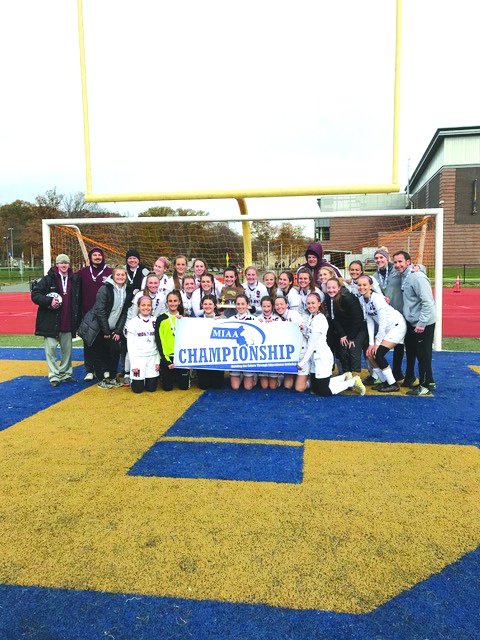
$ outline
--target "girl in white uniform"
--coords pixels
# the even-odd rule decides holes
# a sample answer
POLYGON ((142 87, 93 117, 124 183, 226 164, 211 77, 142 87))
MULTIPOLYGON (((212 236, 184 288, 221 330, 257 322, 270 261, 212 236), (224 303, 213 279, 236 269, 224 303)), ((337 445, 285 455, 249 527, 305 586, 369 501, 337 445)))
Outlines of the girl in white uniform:
POLYGON ((365 388, 358 376, 352 377, 351 373, 333 377, 331 375, 334 361, 332 352, 328 346, 326 339, 328 328, 328 322, 324 314, 322 303, 318 294, 312 292, 307 299, 307 307, 309 311, 309 318, 304 327, 304 332, 307 342, 307 347, 303 356, 298 365, 299 370, 309 365, 311 374, 312 389, 317 395, 326 397, 335 395, 349 388, 353 387, 359 391, 361 395, 365 395, 365 388))
POLYGON ((204 314, 202 303, 204 297, 211 294, 216 295, 215 284, 214 278, 212 274, 206 273, 201 276, 200 281, 200 287, 195 290, 192 295, 192 312, 195 317, 202 317, 204 314))
MULTIPOLYGON (((303 320, 298 311, 288 309, 288 300, 283 296, 277 296, 274 301, 275 314, 279 317, 280 321, 284 321, 298 323, 301 329, 303 326, 303 320)), ((309 368, 304 366, 297 375, 293 374, 285 374, 283 384, 286 389, 292 389, 294 386, 296 391, 301 392, 305 391, 309 385, 309 368)), ((302 340, 300 352, 300 356, 301 358, 306 346, 306 342, 302 333, 302 340)))
MULTIPOLYGON (((275 314, 273 309, 274 305, 274 299, 269 296, 264 296, 261 301, 262 314, 257 318, 258 322, 264 323, 276 322, 280 321, 279 316, 275 314)), ((259 374, 259 379, 262 389, 276 389, 281 383, 282 376, 278 373, 265 372, 259 374)))
MULTIPOLYGON (((208 272, 208 266, 206 261, 202 258, 198 258, 194 260, 193 266, 193 270, 197 289, 200 287, 201 277, 208 272)), ((214 279, 214 283, 215 287, 214 293, 218 299, 221 291, 224 285, 218 280, 214 279)))
POLYGON ((269 296, 274 299, 277 294, 278 285, 276 275, 272 272, 266 272, 263 278, 263 282, 266 287, 269 296))
POLYGON ((298 311, 301 302, 300 297, 298 292, 294 286, 294 277, 293 273, 284 271, 279 275, 278 282, 279 287, 276 295, 284 295, 288 302, 289 309, 292 310, 298 311))
POLYGON ((174 290, 179 290, 180 292, 183 288, 183 280, 185 273, 187 269, 187 260, 186 256, 182 255, 177 255, 174 260, 174 264, 172 277, 169 278, 167 284, 167 293, 174 290))
POLYGON ((143 290, 137 293, 133 299, 131 306, 128 313, 128 319, 135 317, 139 314, 139 310, 138 303, 141 297, 146 296, 150 297, 152 304, 152 313, 153 317, 157 317, 166 310, 166 297, 165 293, 159 290, 160 279, 157 274, 151 273, 145 278, 145 286, 143 290))
POLYGON ((261 312, 261 304, 260 302, 263 297, 268 295, 265 285, 257 280, 257 271, 255 267, 251 266, 245 270, 246 282, 242 284, 248 299, 250 308, 254 307, 253 315, 259 316, 261 312))
MULTIPOLYGON (((255 386, 257 377, 255 373, 251 372, 230 371, 229 375, 230 375, 231 386, 233 390, 239 390, 243 379, 245 390, 251 390, 255 386)), ((249 298, 244 294, 237 294, 235 302, 237 313, 229 319, 232 320, 239 320, 245 322, 256 322, 256 317, 250 314, 248 310, 249 306, 249 298)))
POLYGON ((383 384, 373 386, 375 390, 385 392, 396 392, 400 390, 392 371, 385 357, 389 350, 393 349, 398 344, 403 344, 407 328, 405 320, 401 313, 396 310, 386 302, 384 296, 373 291, 372 279, 368 276, 361 276, 358 280, 358 287, 366 317, 369 339, 369 346, 366 353, 375 373, 383 384), (375 321, 379 327, 374 337, 375 321))
POLYGON ((322 302, 324 301, 326 295, 315 286, 313 275, 311 271, 307 268, 301 268, 298 272, 298 279, 300 304, 297 310, 303 318, 308 318, 309 314, 306 304, 306 301, 309 294, 313 292, 318 294, 322 302))
POLYGON ((131 369, 131 388, 134 393, 140 393, 144 391, 153 392, 157 387, 160 365, 160 358, 155 341, 155 319, 152 314, 152 302, 150 296, 142 296, 138 302, 138 315, 132 318, 127 325, 127 343, 131 369))
MULTIPOLYGON (((358 279, 364 275, 363 270, 363 265, 361 261, 354 260, 349 265, 350 279, 345 281, 344 285, 348 290, 359 298, 361 298, 358 288, 358 279)), ((373 283, 372 288, 374 292, 383 296, 381 289, 376 279, 373 283)))
MULTIPOLYGON (((159 286, 158 291, 166 296, 167 290, 167 284, 169 279, 165 272, 169 268, 169 264, 167 258, 163 257, 158 257, 153 267, 153 271, 159 278, 159 286)), ((145 289, 147 276, 144 279, 142 283, 142 289, 145 289)))
POLYGON ((180 292, 181 294, 185 317, 190 317, 194 316, 192 307, 193 295, 195 291, 195 280, 194 276, 185 275, 183 279, 183 288, 180 292))

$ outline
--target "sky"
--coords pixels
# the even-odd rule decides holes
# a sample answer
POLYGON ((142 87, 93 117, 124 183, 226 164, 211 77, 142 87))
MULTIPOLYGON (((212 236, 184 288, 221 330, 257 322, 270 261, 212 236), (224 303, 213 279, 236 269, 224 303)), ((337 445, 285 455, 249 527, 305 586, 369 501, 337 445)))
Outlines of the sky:
MULTIPOLYGON (((242 0, 164 1, 83 0, 93 186, 94 193, 391 183, 392 171, 395 0, 327 2, 307 0, 242 0)), ((85 169, 76 0, 15 0, 0 7, 2 75, 2 93, 0 127, 0 205, 20 198, 29 201, 53 187, 66 194, 85 190, 85 169)), ((412 173, 438 127, 479 126, 477 60, 479 8, 475 3, 419 0, 404 0, 401 87, 399 172, 402 189, 407 183, 407 162, 412 173)), ((227 215, 239 212, 235 201, 202 200, 101 205, 122 213, 135 214, 157 204, 197 209, 227 215)), ((315 197, 248 199, 249 212, 283 214, 318 211, 315 197)))

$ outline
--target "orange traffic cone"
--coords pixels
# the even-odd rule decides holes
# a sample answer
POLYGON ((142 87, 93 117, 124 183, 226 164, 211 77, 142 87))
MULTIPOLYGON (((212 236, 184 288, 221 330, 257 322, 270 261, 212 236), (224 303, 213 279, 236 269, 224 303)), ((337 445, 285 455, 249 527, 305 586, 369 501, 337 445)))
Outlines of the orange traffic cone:
POLYGON ((461 292, 460 287, 460 277, 458 274, 456 280, 456 285, 454 291, 454 293, 459 293, 461 292))

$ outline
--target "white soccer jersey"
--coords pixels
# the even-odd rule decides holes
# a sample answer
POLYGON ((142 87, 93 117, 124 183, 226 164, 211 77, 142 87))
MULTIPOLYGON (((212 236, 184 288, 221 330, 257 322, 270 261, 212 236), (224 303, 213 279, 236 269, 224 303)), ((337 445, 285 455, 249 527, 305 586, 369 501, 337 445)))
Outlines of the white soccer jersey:
POLYGON ((146 319, 141 316, 136 316, 129 321, 126 328, 127 332, 127 344, 131 367, 130 369, 139 368, 138 359, 153 356, 158 356, 158 363, 160 361, 155 341, 155 320, 151 315, 146 319))
POLYGON ((277 288, 277 296, 281 296, 285 297, 288 302, 289 309, 298 311, 301 303, 301 298, 296 288, 292 287, 289 292, 285 295, 281 288, 277 288))
POLYGON ((312 316, 311 314, 305 326, 303 333, 307 341, 307 346, 298 365, 305 368, 310 361, 310 371, 314 372, 318 378, 327 378, 331 376, 334 361, 332 352, 327 343, 326 338, 328 330, 328 322, 324 314, 320 312, 312 316))
MULTIPOLYGON (((152 302, 152 316, 156 318, 157 317, 166 311, 166 295, 162 292, 157 291, 153 298, 151 294, 148 294, 152 302)), ((138 302, 141 297, 145 295, 142 290, 136 294, 133 299, 132 303, 128 311, 127 317, 127 321, 132 318, 139 316, 138 302)))
POLYGON ((298 323, 301 324, 303 323, 303 319, 298 311, 289 309, 287 309, 287 310, 283 316, 282 316, 277 313, 277 315, 281 321, 285 321, 298 323))
MULTIPOLYGON (((361 297, 360 301, 364 310, 364 314, 366 318, 369 337, 369 345, 375 344, 380 345, 387 335, 393 331, 397 334, 398 332, 402 333, 404 326, 406 332, 406 325, 404 317, 396 310, 388 304, 382 294, 372 292, 368 301, 361 297), (374 339, 375 321, 379 327, 377 333, 374 339)), ((397 342, 403 341, 403 339, 397 342)))
MULTIPOLYGON (((169 278, 168 276, 164 274, 160 279, 159 277, 159 286, 158 291, 161 293, 165 293, 167 290, 167 285, 169 278)), ((141 289, 143 290, 146 288, 146 284, 148 276, 147 276, 143 279, 141 289)))
POLYGON ((266 316, 263 312, 257 318, 258 321, 265 322, 275 322, 280 321, 280 317, 274 313, 273 312, 270 316, 266 316))
POLYGON ((267 288, 264 284, 257 281, 252 287, 247 281, 242 285, 249 300, 251 306, 255 306, 255 315, 259 315, 261 312, 261 299, 268 294, 267 288))
MULTIPOLYGON (((205 314, 202 308, 202 301, 205 294, 202 297, 202 293, 201 289, 196 289, 193 293, 191 299, 192 316, 197 317, 201 317, 205 314)), ((217 294, 212 290, 210 293, 213 295, 217 294)), ((217 298, 218 301, 218 295, 217 298)))
MULTIPOLYGON (((165 292, 168 293, 172 291, 177 288, 175 285, 174 281, 173 276, 168 278, 166 284, 164 285, 165 287, 165 292)), ((180 290, 183 290, 183 279, 182 277, 178 277, 178 279, 180 283, 180 290)))
MULTIPOLYGON (((303 318, 308 318, 309 314, 306 303, 307 298, 312 292, 309 288, 306 293, 302 288, 298 292, 300 300, 299 306, 297 310, 303 318)), ((320 299, 323 303, 325 299, 325 294, 318 288, 316 286, 313 292, 318 294, 320 297, 320 299)))
POLYGON ((257 317, 247 312, 248 313, 242 314, 237 313, 233 316, 228 319, 230 320, 251 321, 255 322, 257 321, 257 317))

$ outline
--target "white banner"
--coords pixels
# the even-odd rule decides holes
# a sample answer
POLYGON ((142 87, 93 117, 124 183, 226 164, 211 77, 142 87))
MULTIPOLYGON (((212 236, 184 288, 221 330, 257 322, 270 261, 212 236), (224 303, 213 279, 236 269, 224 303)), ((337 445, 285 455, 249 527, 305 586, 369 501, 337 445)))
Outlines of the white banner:
POLYGON ((232 319, 212 320, 197 318, 183 318, 176 321, 174 364, 180 368, 209 369, 238 371, 282 373, 298 373, 297 365, 299 360, 301 339, 299 324, 287 322, 262 323, 258 322, 244 322, 232 319))

